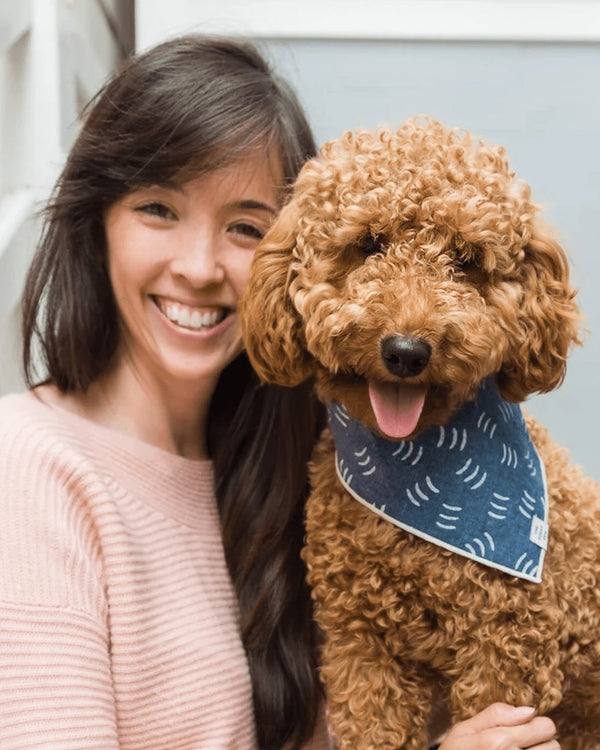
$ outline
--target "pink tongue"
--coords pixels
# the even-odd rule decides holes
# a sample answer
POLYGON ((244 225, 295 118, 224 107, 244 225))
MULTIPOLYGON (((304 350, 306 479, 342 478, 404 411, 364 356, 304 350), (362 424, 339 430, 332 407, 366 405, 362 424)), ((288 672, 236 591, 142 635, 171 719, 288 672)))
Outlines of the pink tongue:
POLYGON ((425 389, 420 387, 408 386, 391 383, 379 382, 370 382, 369 387, 369 395, 372 408, 376 418, 379 429, 388 436, 394 438, 404 438, 411 434, 415 429, 424 405, 425 397, 425 389))

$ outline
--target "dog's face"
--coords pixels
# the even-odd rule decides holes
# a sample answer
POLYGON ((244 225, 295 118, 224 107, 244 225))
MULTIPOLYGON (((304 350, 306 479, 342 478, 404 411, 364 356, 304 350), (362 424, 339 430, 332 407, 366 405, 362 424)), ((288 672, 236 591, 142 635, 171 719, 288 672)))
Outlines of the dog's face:
POLYGON ((520 400, 531 392, 550 390, 562 380, 568 346, 576 340, 577 315, 564 252, 538 220, 528 186, 511 173, 503 150, 472 141, 467 134, 445 130, 439 123, 410 121, 395 133, 384 131, 350 133, 324 147, 320 155, 304 167, 291 199, 255 254, 249 285, 242 301, 243 325, 249 356, 263 379, 289 385, 314 375, 321 399, 342 402, 362 423, 393 438, 405 438, 433 424, 441 424, 464 400, 472 397, 482 379, 493 374, 507 399, 520 400))

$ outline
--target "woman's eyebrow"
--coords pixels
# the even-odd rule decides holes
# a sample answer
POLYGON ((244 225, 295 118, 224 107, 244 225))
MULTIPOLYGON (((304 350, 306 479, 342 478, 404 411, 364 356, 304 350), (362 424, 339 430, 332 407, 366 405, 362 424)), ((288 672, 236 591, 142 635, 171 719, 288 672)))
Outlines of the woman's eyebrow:
POLYGON ((138 189, 141 191, 148 191, 148 192, 165 190, 178 192, 183 194, 185 192, 184 187, 181 183, 173 180, 166 180, 159 183, 154 183, 142 186, 138 189))
POLYGON ((261 210, 266 211, 274 215, 278 214, 278 209, 272 205, 251 199, 247 199, 243 200, 237 201, 231 204, 243 209, 256 210, 261 210))

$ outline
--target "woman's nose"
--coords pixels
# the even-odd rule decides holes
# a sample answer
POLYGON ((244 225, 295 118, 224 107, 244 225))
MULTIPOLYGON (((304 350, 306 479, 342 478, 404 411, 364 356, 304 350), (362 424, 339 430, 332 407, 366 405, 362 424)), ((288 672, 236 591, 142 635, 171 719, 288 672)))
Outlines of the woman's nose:
POLYGON ((178 248, 171 265, 172 270, 175 275, 185 278, 189 284, 195 287, 201 287, 221 283, 225 275, 217 242, 214 237, 204 233, 200 236, 188 237, 178 248))

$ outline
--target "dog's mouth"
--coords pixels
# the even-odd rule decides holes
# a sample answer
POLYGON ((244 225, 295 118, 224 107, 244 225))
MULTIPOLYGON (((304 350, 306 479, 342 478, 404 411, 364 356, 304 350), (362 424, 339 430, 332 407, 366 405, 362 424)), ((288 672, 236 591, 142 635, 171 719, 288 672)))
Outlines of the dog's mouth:
POLYGON ((379 430, 390 438, 399 439, 406 438, 415 431, 424 406, 427 390, 425 386, 379 381, 370 381, 368 391, 371 405, 379 430))

